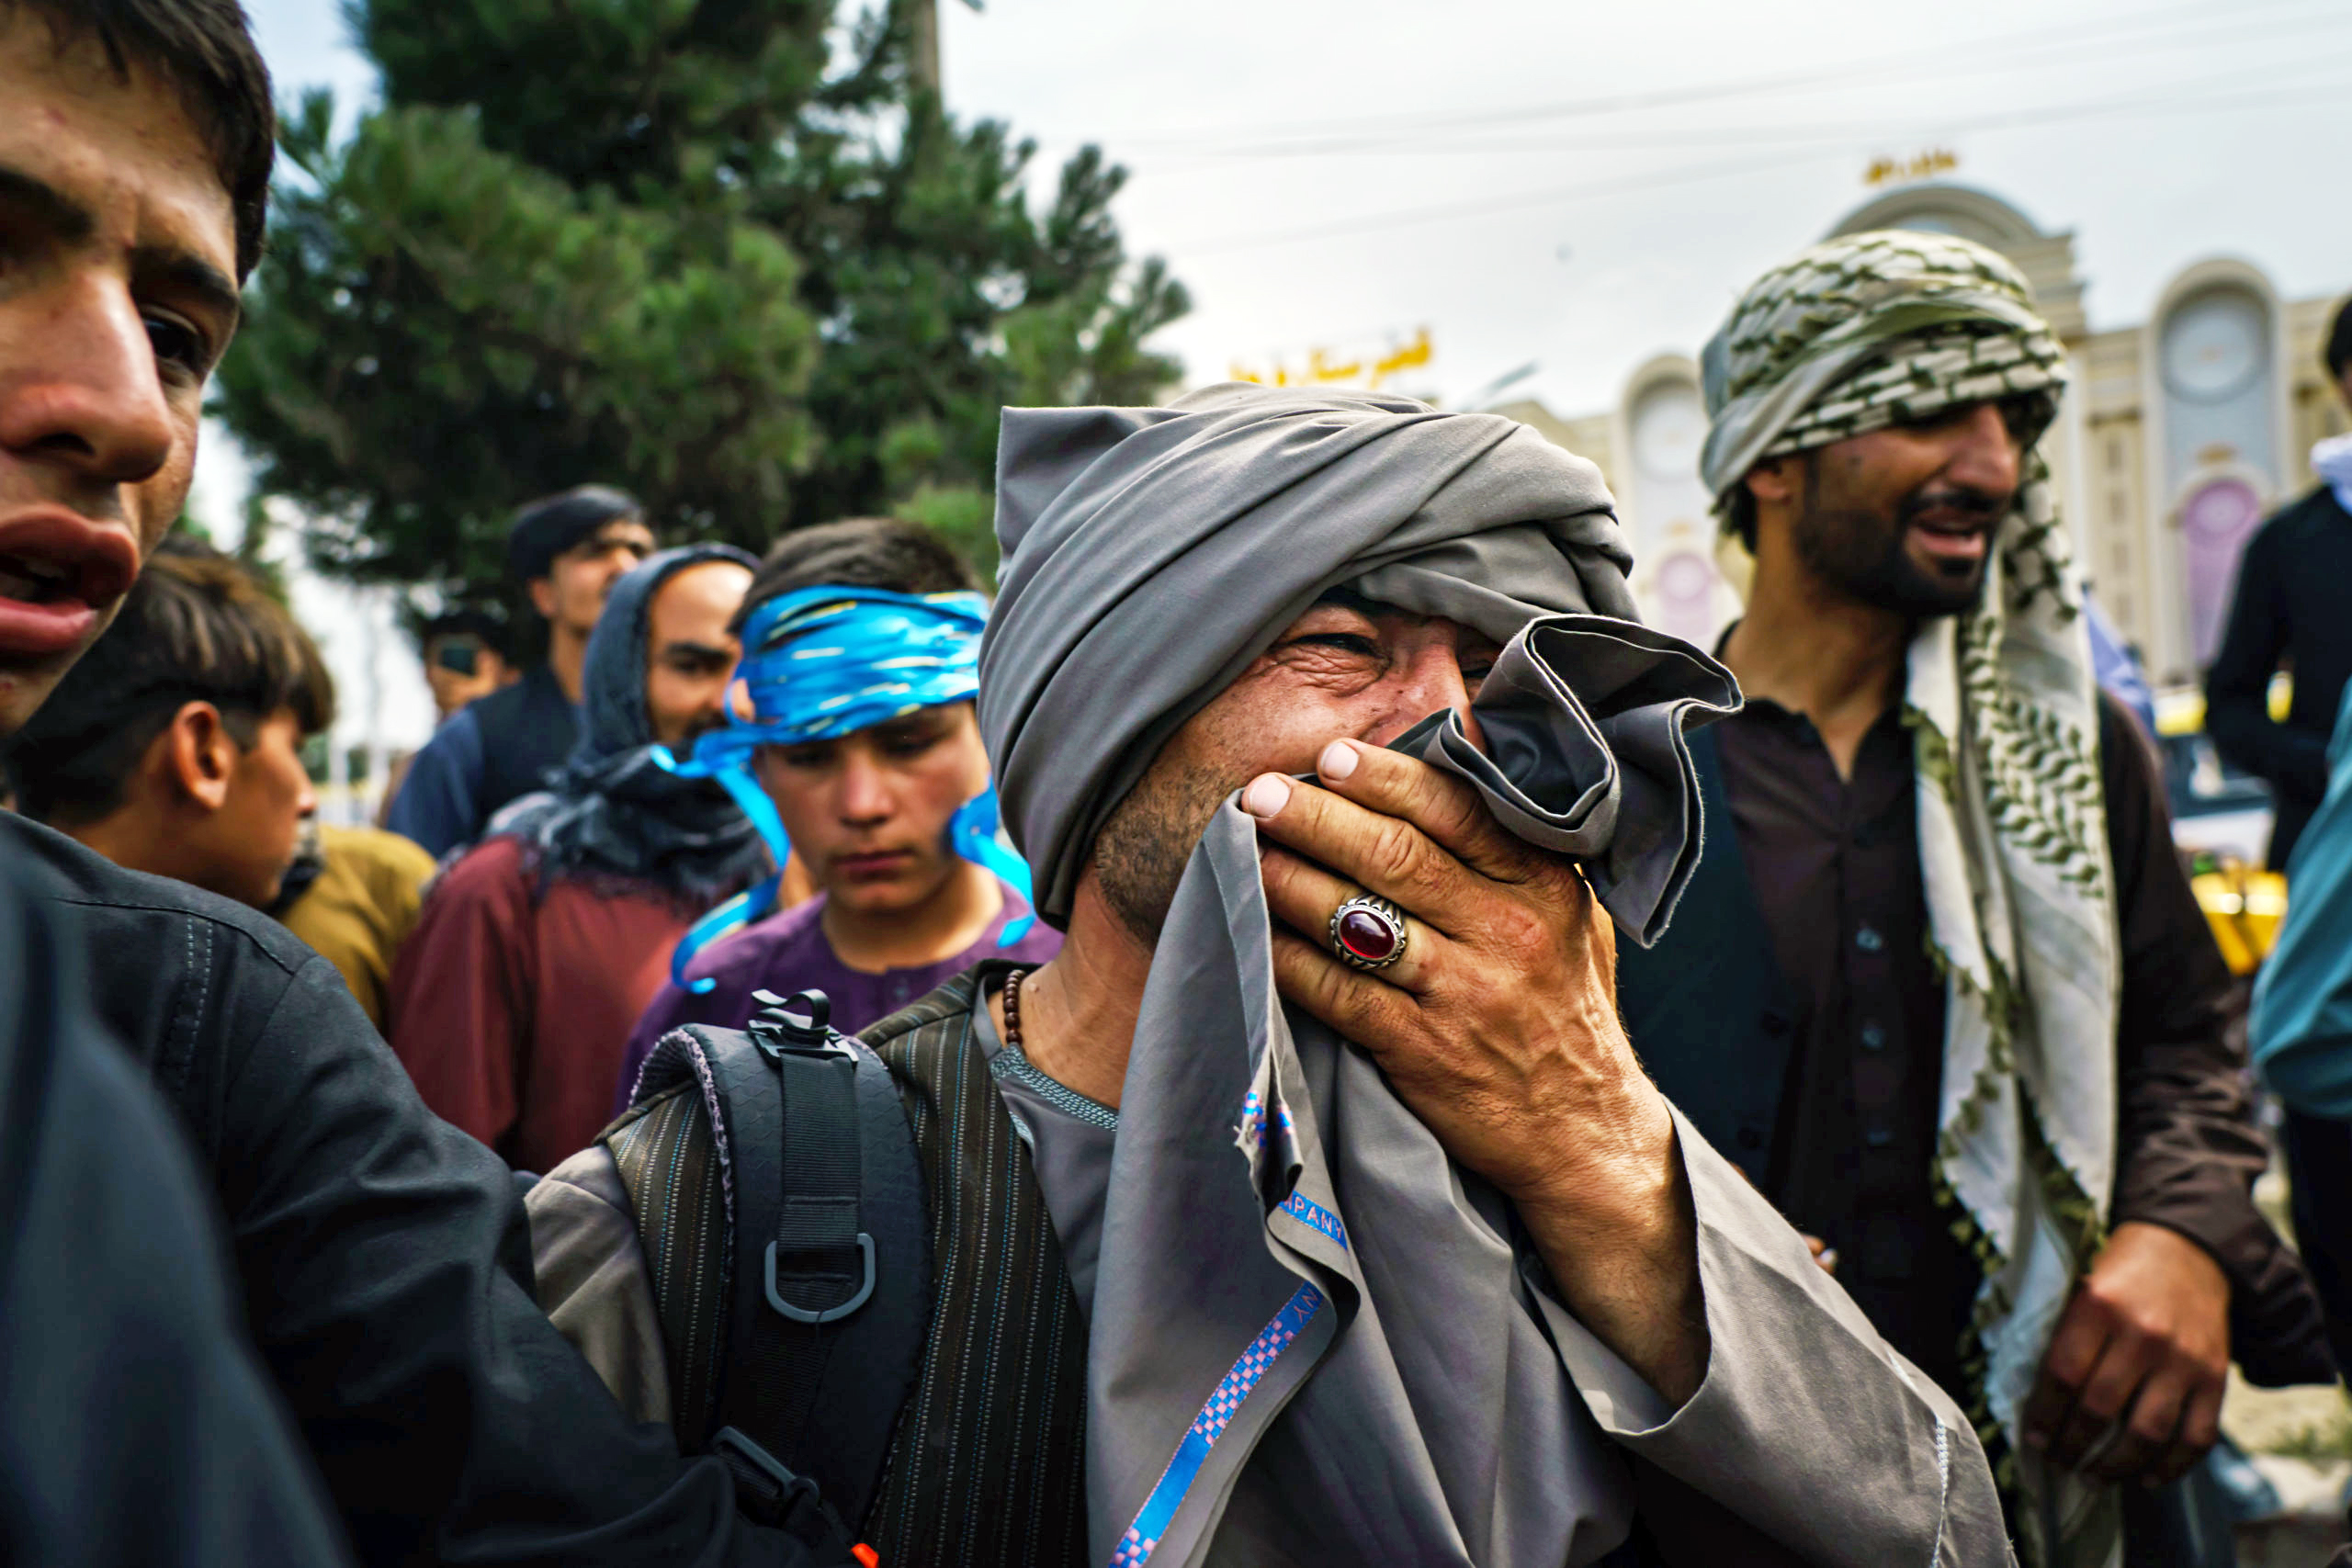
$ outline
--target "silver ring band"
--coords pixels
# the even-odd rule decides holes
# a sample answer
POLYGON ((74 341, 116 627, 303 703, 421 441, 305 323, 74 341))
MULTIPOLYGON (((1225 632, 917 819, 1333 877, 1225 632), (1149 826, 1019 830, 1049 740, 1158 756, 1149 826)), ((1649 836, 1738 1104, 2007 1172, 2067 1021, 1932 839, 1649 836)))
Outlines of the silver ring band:
POLYGON ((1366 893, 1346 900, 1336 908, 1330 919, 1328 933, 1329 947, 1342 963, 1361 971, 1376 971, 1396 964, 1403 955, 1408 941, 1408 919, 1399 905, 1366 893))

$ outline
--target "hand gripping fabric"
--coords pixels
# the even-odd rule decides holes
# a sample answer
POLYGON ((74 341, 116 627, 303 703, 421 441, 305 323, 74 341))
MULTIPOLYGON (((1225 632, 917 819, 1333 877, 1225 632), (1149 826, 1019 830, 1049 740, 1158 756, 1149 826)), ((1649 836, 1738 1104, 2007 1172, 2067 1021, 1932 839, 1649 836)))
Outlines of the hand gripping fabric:
MULTIPOLYGON (((760 830, 780 868, 776 876, 720 905, 691 928, 673 953, 673 979, 685 989, 705 993, 714 982, 687 980, 686 968, 695 953, 772 912, 791 843, 779 816, 749 771, 755 749, 835 739, 925 707, 970 701, 978 691, 978 638, 989 611, 985 598, 972 592, 912 595, 869 588, 817 586, 784 594, 760 606, 743 628, 744 656, 737 672, 754 716, 700 736, 688 761, 657 748, 656 762, 681 776, 716 778, 760 830)), ((1000 839, 1000 806, 992 784, 957 811, 950 825, 951 846, 958 855, 985 868, 1034 906, 1028 865, 1000 839)), ((1035 917, 1024 914, 1006 923, 999 946, 1011 947, 1025 937, 1035 917)))
MULTIPOLYGON (((810 1520, 854 1530, 874 1495, 898 1416, 916 1377, 933 1297, 925 1192, 907 1118, 887 1068, 871 1051, 827 1027, 828 1000, 811 990, 785 1002, 761 992, 765 1010, 744 1032, 692 1024, 663 1037, 645 1066, 635 1105, 707 1117, 726 1220, 719 1245, 655 1271, 683 1446, 719 1452, 735 1471, 743 1494, 786 1528, 810 1520)), ((648 1256, 667 1258, 695 1228, 693 1185, 661 1175, 658 1162, 622 1163, 648 1256)))

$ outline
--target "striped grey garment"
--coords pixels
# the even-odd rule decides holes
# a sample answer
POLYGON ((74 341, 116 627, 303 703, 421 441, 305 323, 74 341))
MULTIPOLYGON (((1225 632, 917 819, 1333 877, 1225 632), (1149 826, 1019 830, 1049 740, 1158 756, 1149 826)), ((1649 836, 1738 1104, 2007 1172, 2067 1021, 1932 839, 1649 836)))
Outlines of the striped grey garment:
MULTIPOLYGON (((1012 966, 991 961, 861 1033, 893 1073, 908 1111, 929 1201, 934 1296, 930 1338, 860 1534, 892 1568, 1075 1568, 1086 1560, 1085 1466, 1086 1327, 1026 1145, 1017 1134, 970 1020, 978 982, 1012 966)), ((667 1226, 641 1228, 667 1354, 675 1431, 689 1452, 706 1446, 718 1405, 719 1380, 742 1369, 726 1362, 722 1316, 732 1295, 726 1281, 694 1277, 696 1261, 725 1256, 726 1220, 713 1142, 702 1099, 684 1084, 628 1114, 605 1136, 639 1213, 668 1216, 667 1226)))
POLYGON ((1030 1157, 997 1089, 970 1018, 978 985, 1012 966, 990 961, 860 1034, 897 1077, 910 1120, 931 1206, 935 1300, 931 1337, 863 1532, 889 1568, 1052 1568, 1086 1562, 1085 1437, 1087 1330, 1030 1157))

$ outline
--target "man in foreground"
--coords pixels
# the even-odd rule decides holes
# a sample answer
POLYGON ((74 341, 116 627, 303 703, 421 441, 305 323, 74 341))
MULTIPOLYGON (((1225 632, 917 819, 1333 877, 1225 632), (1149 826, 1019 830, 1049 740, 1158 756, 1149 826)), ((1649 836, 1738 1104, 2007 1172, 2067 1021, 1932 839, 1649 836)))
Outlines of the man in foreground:
MULTIPOLYGON (((805 1562, 794 1543, 737 1523, 730 1478, 714 1461, 681 1464, 667 1435, 628 1423, 525 1291, 527 1238, 510 1175, 493 1155, 427 1113, 330 966, 262 915, 186 885, 122 870, 48 828, 0 818, 0 844, 44 911, 79 932, 99 1025, 130 1053, 185 1124, 230 1240, 240 1315, 340 1515, 360 1562, 805 1562)), ((0 736, 16 731, 98 634, 187 499, 206 376, 234 332, 240 279, 259 253, 273 143, 269 85, 240 8, 228 0, 5 0, 0 6, 0 216, 7 256, 0 329, 0 736)))
POLYGON ((386 825, 439 857, 477 840, 494 814, 517 796, 544 788, 547 773, 564 763, 577 741, 588 645, 613 585, 653 551, 656 543, 633 496, 593 484, 577 488, 523 507, 509 532, 508 568, 548 627, 547 661, 451 716, 411 761, 386 815, 386 825))
POLYGON ((661 987, 673 947, 697 916, 746 888, 769 869, 768 855, 753 825, 717 784, 679 777, 658 763, 655 746, 688 749, 695 736, 719 726, 740 646, 729 626, 752 577, 752 557, 716 544, 657 553, 613 588, 584 665, 584 731, 550 790, 521 797, 492 821, 488 837, 438 877, 393 971, 388 1038, 429 1107, 527 1171, 544 1171, 589 1143, 605 1122, 629 1028, 661 987))
MULTIPOLYGON (((1611 933, 1596 899, 1652 937, 1680 885, 1694 828, 1683 724, 1736 695, 1712 662, 1632 623, 1625 556, 1597 471, 1510 422, 1387 398, 1221 387, 1159 409, 1008 410, 1000 452, 999 528, 1008 564, 982 656, 980 715, 1012 832, 1066 946, 1042 969, 987 962, 866 1034, 908 1098, 931 1201, 937 1306, 899 1441, 855 1528, 893 1564, 1383 1561, 1492 1565, 1598 1562, 1636 1530, 1702 1562, 2006 1562, 1992 1479, 1958 1409, 1900 1362, 1741 1176, 1682 1124, 1634 1061, 1610 998, 1611 933)), ((660 1345, 640 1251, 626 1244, 548 1274, 549 1308, 588 1344, 660 1345)), ((679 1096, 655 1098, 550 1181, 611 1190, 678 1123, 679 1096)), ((694 1429, 658 1358, 600 1362, 631 1404, 694 1429)), ((536 1247, 559 1258, 598 1225, 534 1200, 536 1247)))
POLYGON ((2261 1382, 2328 1377, 2307 1285, 2249 1196, 2266 1160, 2226 1030, 2229 976, 2174 854, 2158 765, 2125 710, 2096 690, 2080 592, 2036 448, 2063 388, 2063 355, 2006 260, 1962 239, 1887 231, 1828 241, 1752 286, 1704 357, 1713 428, 1704 466, 1728 524, 1758 558, 1746 613, 1722 646, 1748 701, 1742 712, 1693 739, 1712 829, 1693 884, 1663 942, 1622 955, 1619 994, 1628 1029, 1658 1082, 1804 1232, 1885 1338, 1966 1407, 2019 1485, 2015 1519, 2030 1559, 2052 1564, 2191 1561, 2147 1486, 2177 1478, 2213 1443, 2232 1350, 2261 1382))
POLYGON ((770 550, 735 617, 734 632, 749 640, 739 673, 753 711, 699 744, 739 792, 757 791, 775 810, 773 852, 780 863, 794 855, 818 886, 816 895, 698 951, 653 1000, 631 1034, 616 1093, 625 1110, 644 1061, 662 1036, 687 1021, 741 1027, 759 1010, 753 993, 823 989, 835 1028, 853 1033, 908 1005, 985 957, 1040 964, 1059 949, 1059 934, 1033 923, 1028 905, 984 863, 965 857, 956 828, 971 812, 997 810, 972 701, 984 604, 969 568, 938 537, 914 523, 865 518, 793 531, 770 550), (797 655, 819 646, 831 650, 814 661, 797 655), (1012 921, 1033 928, 1002 941, 1012 921))

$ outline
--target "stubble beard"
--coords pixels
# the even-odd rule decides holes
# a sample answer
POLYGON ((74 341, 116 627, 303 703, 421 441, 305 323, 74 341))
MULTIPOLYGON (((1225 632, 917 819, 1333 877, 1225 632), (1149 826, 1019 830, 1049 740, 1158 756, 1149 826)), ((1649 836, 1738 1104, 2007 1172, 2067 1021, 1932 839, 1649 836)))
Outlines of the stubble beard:
MULTIPOLYGON (((1986 559, 1951 574, 1921 568, 1905 547, 1913 515, 1925 509, 1926 486, 1906 495, 1889 509, 1844 504, 1822 497, 1819 462, 1809 457, 1805 465, 1804 505, 1792 534, 1798 555, 1810 570, 1855 601, 1888 609, 1915 621, 1964 614, 1981 603, 1993 540, 1988 536, 1986 559)), ((1998 511, 1987 521, 1996 526, 1998 511)))
POLYGON ((1111 813, 1096 838, 1091 861, 1103 898, 1122 925, 1145 947, 1156 946, 1179 886, 1200 839, 1218 807, 1242 782, 1227 777, 1222 771, 1163 755, 1111 813))

